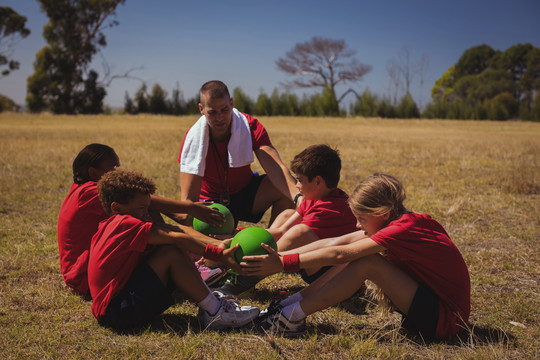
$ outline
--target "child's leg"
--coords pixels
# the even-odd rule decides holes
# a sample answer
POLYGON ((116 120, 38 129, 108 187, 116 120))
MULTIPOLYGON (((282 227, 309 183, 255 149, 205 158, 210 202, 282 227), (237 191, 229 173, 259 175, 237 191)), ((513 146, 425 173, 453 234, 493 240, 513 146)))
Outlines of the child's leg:
POLYGON ((168 284, 169 280, 173 282, 176 287, 196 302, 202 301, 210 292, 208 288, 204 283, 191 258, 187 254, 173 246, 160 246, 148 257, 147 262, 164 284, 168 284))
POLYGON ((278 251, 284 251, 300 247, 318 240, 320 239, 317 236, 307 225, 303 224, 297 224, 286 231, 277 243, 278 247, 278 251))
POLYGON ((308 315, 336 304, 352 296, 363 284, 367 278, 377 284, 390 299, 393 303, 402 313, 407 314, 412 301, 418 287, 418 283, 397 267, 386 260, 383 256, 376 254, 361 258, 350 263, 341 271, 337 272, 333 271, 328 276, 333 276, 325 281, 325 276, 323 276, 307 288, 302 291, 303 300, 299 303, 303 311, 307 315, 308 315))

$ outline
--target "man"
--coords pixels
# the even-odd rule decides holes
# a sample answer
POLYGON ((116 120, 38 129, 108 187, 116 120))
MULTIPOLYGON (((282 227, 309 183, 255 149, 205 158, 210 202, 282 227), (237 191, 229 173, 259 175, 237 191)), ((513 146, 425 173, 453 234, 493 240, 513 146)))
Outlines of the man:
POLYGON ((278 152, 272 145, 267 132, 258 120, 235 109, 227 87, 222 81, 210 81, 201 86, 199 109, 202 116, 185 135, 178 160, 180 165, 181 200, 209 200, 222 203, 230 209, 236 221, 259 222, 266 210, 272 207, 270 223, 285 209, 294 208, 293 200, 298 200, 294 179, 281 160, 278 152), (267 175, 260 176, 252 172, 250 164, 254 161, 253 152, 267 175))

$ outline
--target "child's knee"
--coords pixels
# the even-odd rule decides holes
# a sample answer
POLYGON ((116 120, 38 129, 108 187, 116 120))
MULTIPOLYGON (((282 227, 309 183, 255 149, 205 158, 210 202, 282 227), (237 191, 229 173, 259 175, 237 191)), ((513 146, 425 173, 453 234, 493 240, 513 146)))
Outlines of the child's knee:
POLYGON ((184 259, 186 255, 179 249, 172 245, 160 245, 151 252, 148 259, 154 261, 158 261, 168 263, 179 261, 184 259))

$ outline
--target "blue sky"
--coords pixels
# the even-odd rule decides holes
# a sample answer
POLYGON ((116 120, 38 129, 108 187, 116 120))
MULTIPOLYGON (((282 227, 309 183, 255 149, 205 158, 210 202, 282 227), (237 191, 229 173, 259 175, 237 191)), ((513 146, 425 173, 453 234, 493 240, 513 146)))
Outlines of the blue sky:
MULTIPOLYGON (((201 84, 208 80, 220 79, 228 84, 231 91, 239 85, 254 101, 262 89, 269 95, 275 87, 284 92, 280 83, 292 78, 276 69, 275 61, 300 42, 308 41, 314 36, 344 40, 349 48, 357 52, 355 56, 358 61, 373 67, 361 82, 351 86, 361 93, 367 88, 379 95, 389 95, 388 64, 404 46, 410 48, 413 61, 427 53, 429 60, 425 75, 424 85, 420 89, 418 76, 412 88, 412 95, 419 104, 425 105, 430 99, 430 90, 434 83, 451 65, 455 64, 465 49, 485 43, 499 51, 519 43, 530 43, 540 48, 540 0, 456 0, 450 1, 428 0, 389 0, 385 1, 341 0, 326 1, 314 0, 230 1, 128 0, 116 9, 119 26, 105 30, 108 45, 101 52, 114 72, 120 74, 132 68, 144 67, 132 74, 146 81, 149 89, 157 82, 170 93, 178 83, 186 99, 194 98, 201 84)), ((45 45, 41 30, 48 20, 35 0, 2 0, 0 6, 9 6, 28 18, 27 24, 32 34, 15 45, 12 57, 21 62, 21 69, 0 80, 0 93, 7 95, 20 104, 24 104, 27 77, 32 74, 36 52, 45 45)), ((122 107, 126 90, 132 98, 141 83, 134 80, 116 80, 107 90, 106 103, 114 107, 122 107)), ((102 73, 101 57, 96 56, 92 68, 102 73)), ((338 96, 350 85, 338 89, 338 96)))

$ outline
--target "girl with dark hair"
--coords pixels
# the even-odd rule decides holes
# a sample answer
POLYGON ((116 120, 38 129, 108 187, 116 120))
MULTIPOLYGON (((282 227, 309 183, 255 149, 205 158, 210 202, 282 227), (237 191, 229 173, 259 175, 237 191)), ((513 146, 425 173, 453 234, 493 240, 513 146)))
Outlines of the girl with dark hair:
MULTIPOLYGON (((61 270, 65 283, 73 290, 88 297, 89 293, 87 270, 88 264, 88 256, 91 240, 98 228, 99 223, 109 217, 103 208, 98 196, 97 183, 103 175, 119 166, 120 162, 118 157, 113 148, 106 145, 94 143, 88 145, 82 149, 73 161, 73 183, 68 194, 61 207, 58 218, 57 235, 61 270)), ((204 204, 187 201, 178 201, 152 195, 150 208, 153 212, 166 214, 173 218, 181 218, 178 213, 188 214, 211 224, 218 225, 224 221, 223 215, 217 210, 210 208, 204 204)), ((216 276, 220 274, 210 274, 216 276)))

